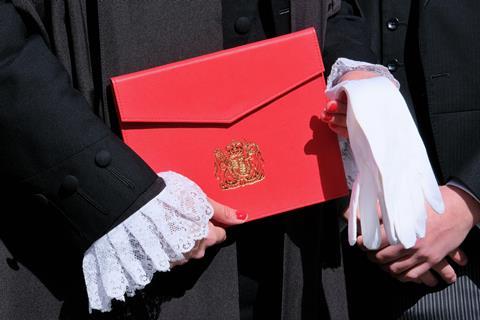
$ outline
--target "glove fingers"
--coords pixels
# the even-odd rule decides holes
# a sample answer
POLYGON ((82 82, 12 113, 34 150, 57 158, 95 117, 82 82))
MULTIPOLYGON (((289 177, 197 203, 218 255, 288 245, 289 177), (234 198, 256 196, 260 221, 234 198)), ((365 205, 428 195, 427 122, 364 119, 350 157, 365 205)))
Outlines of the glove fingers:
MULTIPOLYGON (((402 96, 388 80, 380 78, 347 82, 335 91, 335 98, 344 90, 348 96, 347 123, 352 149, 359 171, 359 192, 355 195, 361 222, 365 245, 369 248, 375 248, 380 240, 378 217, 376 211, 376 202, 378 197, 388 240, 392 243, 399 241, 407 248, 415 244, 417 236, 422 237, 425 233, 426 218, 425 199, 438 213, 443 211, 443 202, 422 141, 402 96), (376 99, 371 99, 372 85, 376 90, 376 99)), ((353 221, 356 221, 355 212, 353 221)))
POLYGON ((388 214, 385 202, 385 197, 384 192, 382 187, 380 187, 379 194, 379 203, 382 215, 382 219, 385 230, 387 237, 388 240, 390 244, 394 244, 398 243, 398 239, 395 233, 395 228, 393 222, 393 218, 392 220, 389 214, 388 214))
MULTIPOLYGON (((411 199, 413 209, 417 212, 416 217, 415 231, 418 238, 424 238, 426 233, 427 213, 425 200, 421 185, 419 184, 414 190, 412 189, 413 194, 412 195, 412 201, 411 199)), ((419 175, 418 175, 416 181, 420 181, 419 175)))
MULTIPOLYGON (((360 204, 359 203, 360 196, 363 192, 363 186, 364 182, 361 177, 361 173, 359 171, 352 188, 352 193, 350 201, 349 223, 348 228, 349 234, 349 241, 350 245, 355 245, 357 238, 357 216, 361 217, 361 213, 359 209, 360 204)), ((354 159, 358 169, 359 169, 359 163, 363 163, 364 159, 363 150, 358 147, 362 146, 363 141, 358 141, 362 136, 358 126, 351 108, 347 106, 347 123, 349 123, 349 129, 350 143, 354 159)))
POLYGON ((437 181, 430 163, 427 152, 418 131, 414 130, 410 130, 409 140, 416 142, 417 143, 412 143, 412 152, 414 153, 411 158, 417 169, 419 181, 423 191, 424 198, 437 213, 443 213, 444 209, 444 205, 437 181))
POLYGON ((361 192, 359 195, 359 208, 362 231, 365 246, 369 249, 378 249, 381 244, 381 234, 380 225, 377 213, 377 200, 376 187, 371 175, 363 171, 361 175, 361 192))
POLYGON ((416 242, 416 217, 418 213, 414 211, 415 209, 412 205, 411 199, 412 199, 411 189, 419 189, 414 187, 415 185, 408 184, 409 180, 407 175, 405 175, 400 177, 396 190, 397 194, 394 200, 395 212, 395 229, 399 240, 405 248, 410 248, 414 246, 416 242))
POLYGON ((349 208, 348 221, 348 235, 349 243, 351 246, 355 245, 357 237, 357 223, 358 203, 360 190, 359 189, 360 184, 359 183, 359 176, 357 176, 352 187, 352 192, 350 200, 349 208))
POLYGON ((421 179, 420 179, 422 186, 422 192, 425 198, 426 202, 432 207, 434 211, 440 214, 444 212, 445 208, 442 196, 436 179, 431 169, 426 172, 422 172, 421 179))

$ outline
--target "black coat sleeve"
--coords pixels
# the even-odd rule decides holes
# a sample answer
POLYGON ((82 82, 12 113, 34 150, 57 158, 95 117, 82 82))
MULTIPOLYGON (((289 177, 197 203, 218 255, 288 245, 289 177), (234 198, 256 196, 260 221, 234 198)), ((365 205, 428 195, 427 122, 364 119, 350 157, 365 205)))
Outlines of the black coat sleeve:
POLYGON ((0 223, 0 236, 13 254, 23 263, 38 273, 47 272, 46 264, 60 263, 58 256, 69 255, 81 259, 85 250, 95 241, 134 212, 163 189, 164 184, 148 166, 104 125, 92 112, 83 96, 72 87, 67 73, 49 49, 41 36, 27 27, 24 20, 10 2, 0 0, 0 168, 2 209, 0 223), (57 252, 56 261, 48 261, 45 251, 57 252))
POLYGON ((370 34, 369 27, 365 20, 362 16, 358 6, 355 0, 342 0, 340 11, 328 19, 327 23, 325 43, 323 53, 323 57, 326 71, 326 75, 330 73, 331 67, 336 60, 340 57, 349 58, 355 60, 363 61, 373 63, 377 61, 376 57, 370 48, 370 34))

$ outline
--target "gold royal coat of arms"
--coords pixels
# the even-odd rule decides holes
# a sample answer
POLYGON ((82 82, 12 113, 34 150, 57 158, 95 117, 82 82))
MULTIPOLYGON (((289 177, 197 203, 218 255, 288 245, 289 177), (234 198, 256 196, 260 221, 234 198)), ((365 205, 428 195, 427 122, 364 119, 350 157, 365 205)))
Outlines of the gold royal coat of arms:
POLYGON ((264 173, 264 162, 259 147, 256 143, 251 143, 244 141, 233 141, 223 149, 225 150, 217 149, 214 151, 215 159, 215 176, 219 182, 221 189, 226 190, 233 189, 257 183, 261 181, 265 178, 264 173))

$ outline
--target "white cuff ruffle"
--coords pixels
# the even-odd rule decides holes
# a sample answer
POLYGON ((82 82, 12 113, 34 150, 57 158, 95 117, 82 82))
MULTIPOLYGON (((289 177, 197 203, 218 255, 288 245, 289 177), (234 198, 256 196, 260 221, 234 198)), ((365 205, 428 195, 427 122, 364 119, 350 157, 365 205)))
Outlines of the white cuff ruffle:
POLYGON ((379 76, 383 76, 387 78, 394 83, 397 88, 400 88, 400 84, 393 76, 390 72, 387 67, 379 64, 373 64, 365 62, 352 60, 345 58, 338 58, 332 67, 329 75, 327 81, 327 90, 330 90, 334 86, 339 83, 342 76, 348 72, 353 71, 368 71, 377 73, 379 76))
POLYGON ((155 272, 168 271, 173 264, 185 260, 184 254, 192 250, 198 240, 205 238, 208 233, 208 223, 213 214, 213 209, 209 203, 205 194, 195 183, 181 175, 173 172, 165 172, 158 175, 165 180, 166 186, 164 190, 140 209, 97 241, 86 251, 83 261, 83 270, 88 296, 90 310, 111 311, 111 299, 124 300, 126 295, 133 296, 136 290, 144 288, 151 280, 155 272))

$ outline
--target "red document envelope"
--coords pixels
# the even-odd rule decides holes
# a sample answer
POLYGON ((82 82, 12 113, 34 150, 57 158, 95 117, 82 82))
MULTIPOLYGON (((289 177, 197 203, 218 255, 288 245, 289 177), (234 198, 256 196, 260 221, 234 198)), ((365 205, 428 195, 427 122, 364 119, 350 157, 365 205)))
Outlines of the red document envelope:
POLYGON ((209 197, 247 213, 252 220, 307 206, 345 195, 347 190, 337 138, 318 117, 326 104, 324 70, 315 30, 311 28, 299 32, 183 61, 113 78, 112 81, 124 140, 134 150, 157 172, 171 170, 181 173, 199 184, 209 197))

